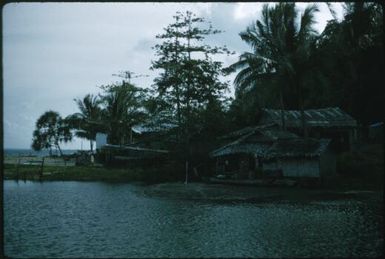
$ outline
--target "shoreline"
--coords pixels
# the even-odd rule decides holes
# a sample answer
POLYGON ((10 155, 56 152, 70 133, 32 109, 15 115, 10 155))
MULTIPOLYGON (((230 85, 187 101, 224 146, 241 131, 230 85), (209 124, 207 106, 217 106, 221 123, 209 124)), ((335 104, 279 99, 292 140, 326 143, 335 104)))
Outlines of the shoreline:
MULTIPOLYGON (((177 172, 164 168, 155 168, 151 167, 147 168, 122 168, 104 167, 98 164, 86 166, 76 166, 72 164, 66 165, 58 165, 51 164, 47 165, 44 165, 42 178, 41 181, 91 181, 114 182, 135 182, 158 183, 182 180, 175 177, 177 172)), ((21 165, 3 163, 3 180, 23 180, 40 181, 40 174, 41 166, 39 165, 19 164, 21 165)))
MULTIPOLYGON (((3 163, 3 180, 19 180, 42 181, 67 181, 118 182, 123 183, 142 182, 145 184, 157 184, 164 183, 168 184, 175 183, 184 182, 184 174, 174 168, 174 170, 167 168, 155 168, 151 167, 145 168, 119 168, 105 167, 98 165, 89 166, 59 165, 50 165, 44 166, 42 180, 39 176, 40 170, 40 166, 36 165, 19 165, 18 167, 14 164, 9 164, 3 163)), ((346 191, 366 190, 373 191, 383 191, 383 181, 369 181, 363 178, 355 178, 339 177, 327 185, 321 186, 268 186, 270 185, 262 186, 246 186, 240 185, 241 188, 249 187, 254 188, 270 188, 293 189, 314 189, 324 191, 331 191, 335 190, 346 191)), ((205 183, 208 185, 219 185, 236 186, 227 183, 205 183)), ((201 179, 200 181, 195 180, 190 183, 204 183, 201 179)))
MULTIPOLYGON (((383 192, 380 190, 348 190, 326 189, 315 189, 293 188, 271 187, 235 186, 219 184, 211 184, 199 182, 191 182, 186 185, 182 182, 178 182, 156 183, 150 184, 138 181, 132 181, 130 182, 118 182, 121 184, 127 184, 144 187, 139 192, 139 194, 149 198, 178 200, 230 204, 246 203, 255 204, 297 204, 297 203, 317 205, 318 202, 342 202, 351 200, 355 200, 376 206, 379 206, 378 215, 382 217, 383 192)), ((45 182, 87 182, 85 181, 74 181, 70 180, 66 181, 51 181, 18 180, 17 185, 21 181, 25 184, 31 183, 33 184, 45 182)), ((86 181, 90 183, 112 183, 107 181, 86 181)), ((5 180, 9 182, 15 180, 5 180)))

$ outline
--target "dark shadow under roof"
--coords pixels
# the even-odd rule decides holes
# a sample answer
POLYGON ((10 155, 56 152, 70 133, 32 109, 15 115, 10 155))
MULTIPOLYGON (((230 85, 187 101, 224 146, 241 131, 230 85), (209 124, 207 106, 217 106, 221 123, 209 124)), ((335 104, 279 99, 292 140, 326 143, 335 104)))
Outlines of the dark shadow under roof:
POLYGON ((266 150, 264 157, 268 159, 276 158, 289 157, 315 157, 320 155, 325 152, 330 142, 330 139, 316 139, 306 138, 308 139, 301 138, 293 139, 279 140, 273 144, 270 148, 266 150))
POLYGON ((268 125, 259 126, 253 127, 248 127, 235 132, 233 132, 225 136, 224 138, 229 138, 238 136, 238 139, 234 141, 211 152, 209 156, 215 157, 227 155, 243 153, 247 154, 251 154, 259 156, 262 156, 267 149, 271 146, 273 142, 279 139, 288 139, 299 138, 296 134, 286 131, 282 130, 275 124, 270 124, 268 125))

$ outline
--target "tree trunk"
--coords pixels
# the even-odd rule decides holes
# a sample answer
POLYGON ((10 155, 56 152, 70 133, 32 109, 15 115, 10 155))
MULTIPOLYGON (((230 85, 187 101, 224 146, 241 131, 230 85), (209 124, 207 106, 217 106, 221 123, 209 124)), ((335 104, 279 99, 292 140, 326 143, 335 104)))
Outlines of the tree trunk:
POLYGON ((301 123, 303 134, 303 135, 306 139, 308 137, 308 133, 306 123, 305 113, 304 108, 304 98, 302 89, 299 83, 297 84, 299 95, 300 100, 301 118, 301 123))
POLYGON ((176 85, 176 89, 177 103, 177 112, 178 128, 177 135, 178 143, 180 142, 181 134, 181 113, 180 102, 179 85, 176 85))
MULTIPOLYGON (((186 140, 187 160, 187 166, 190 158, 190 108, 190 98, 191 78, 191 68, 187 71, 189 71, 187 79, 187 86, 186 111, 186 140)), ((188 35, 187 39, 187 43, 188 61, 188 65, 191 66, 191 59, 190 40, 192 39, 188 35)), ((191 21, 189 16, 188 25, 188 33, 190 36, 191 30, 191 21)))
POLYGON ((188 176, 189 162, 190 161, 186 160, 185 165, 185 184, 189 183, 188 182, 188 176))
MULTIPOLYGON (((181 137, 181 117, 180 98, 180 84, 175 83, 175 88, 177 100, 177 117, 178 123, 177 140, 179 144, 181 137)), ((178 64, 178 54, 179 56, 178 49, 178 34, 175 35, 175 64, 178 64)), ((174 18, 176 19, 176 23, 178 23, 179 19, 178 15, 174 18)), ((178 28, 176 28, 177 33, 178 33, 178 28)), ((175 75, 175 70, 173 74, 175 75)))
POLYGON ((92 154, 93 151, 93 141, 91 138, 90 143, 90 148, 92 154))
POLYGON ((60 144, 56 144, 57 147, 59 151, 61 157, 62 155, 63 157, 62 151, 59 145, 60 144))
POLYGON ((285 120, 284 111, 284 104, 282 91, 281 89, 280 96, 281 112, 281 128, 282 130, 286 130, 285 120))

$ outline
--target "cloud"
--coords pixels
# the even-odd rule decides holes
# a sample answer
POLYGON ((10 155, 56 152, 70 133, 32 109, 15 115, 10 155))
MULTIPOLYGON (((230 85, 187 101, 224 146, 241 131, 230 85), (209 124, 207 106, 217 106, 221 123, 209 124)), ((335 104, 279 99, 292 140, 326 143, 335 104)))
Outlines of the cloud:
POLYGON ((264 3, 237 3, 236 7, 234 11, 233 16, 236 21, 239 20, 243 20, 258 16, 262 9, 262 7, 264 3))
MULTIPOLYGON (((270 6, 277 4, 273 2, 268 3, 237 3, 233 15, 235 21, 238 22, 251 19, 254 21, 260 18, 261 11, 264 4, 268 4, 270 6)), ((315 14, 315 18, 317 22, 315 25, 315 27, 320 34, 326 25, 327 21, 333 18, 328 9, 326 3, 316 3, 320 11, 315 14)), ((341 18, 342 11, 342 7, 340 3, 331 3, 332 7, 336 10, 337 16, 341 18)), ((300 3, 296 3, 296 8, 302 13, 308 5, 314 4, 313 3, 303 2, 304 3, 298 2, 300 3)))

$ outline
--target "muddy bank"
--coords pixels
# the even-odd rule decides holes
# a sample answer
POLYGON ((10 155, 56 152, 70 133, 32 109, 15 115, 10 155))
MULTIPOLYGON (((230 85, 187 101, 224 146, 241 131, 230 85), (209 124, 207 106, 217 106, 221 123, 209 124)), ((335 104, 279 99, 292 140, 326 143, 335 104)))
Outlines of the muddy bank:
POLYGON ((151 197, 171 199, 202 200, 212 201, 257 202, 304 202, 321 201, 358 199, 359 200, 369 200, 373 202, 382 202, 382 192, 369 190, 365 191, 360 190, 340 191, 315 189, 315 190, 296 188, 264 187, 242 186, 237 186, 218 184, 194 183, 185 184, 183 183, 163 183, 161 184, 149 185, 143 192, 144 195, 151 197))

